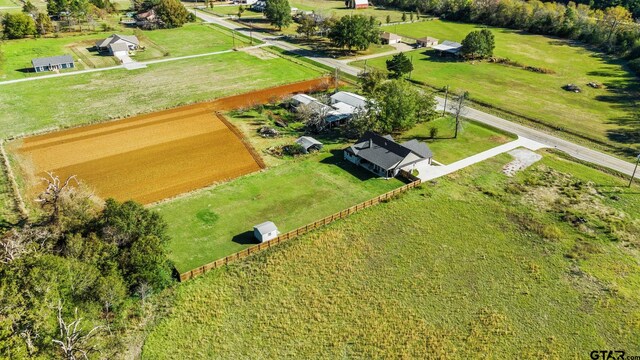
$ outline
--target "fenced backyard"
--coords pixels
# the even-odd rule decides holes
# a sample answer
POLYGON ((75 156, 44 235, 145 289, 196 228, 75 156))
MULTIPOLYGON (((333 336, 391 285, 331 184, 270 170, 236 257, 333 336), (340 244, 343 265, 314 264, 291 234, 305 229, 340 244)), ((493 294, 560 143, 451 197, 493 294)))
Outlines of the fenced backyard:
POLYGON ((181 282, 186 281, 227 264, 272 247, 289 240, 336 221, 347 217, 357 212, 393 198, 403 193, 420 185, 421 180, 407 172, 402 171, 402 176, 410 180, 411 182, 398 188, 358 204, 296 229, 280 235, 275 239, 255 245, 225 257, 183 273, 179 276, 181 282))

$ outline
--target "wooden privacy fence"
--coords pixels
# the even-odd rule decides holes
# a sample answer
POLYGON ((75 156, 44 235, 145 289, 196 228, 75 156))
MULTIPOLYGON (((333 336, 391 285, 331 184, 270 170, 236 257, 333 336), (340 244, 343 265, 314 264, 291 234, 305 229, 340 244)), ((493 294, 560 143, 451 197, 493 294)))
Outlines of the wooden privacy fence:
POLYGON ((416 178, 417 180, 386 193, 319 220, 283 234, 269 241, 255 245, 243 250, 192 270, 180 274, 180 282, 185 281, 232 262, 243 258, 304 234, 340 219, 342 219, 352 214, 390 199, 410 189, 417 187, 422 182, 416 178))

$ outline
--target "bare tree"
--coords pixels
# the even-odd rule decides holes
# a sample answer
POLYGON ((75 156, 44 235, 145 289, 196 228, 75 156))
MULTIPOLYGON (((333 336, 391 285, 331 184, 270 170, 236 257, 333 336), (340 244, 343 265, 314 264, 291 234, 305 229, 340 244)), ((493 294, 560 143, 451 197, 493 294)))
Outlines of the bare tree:
POLYGON ((60 201, 62 192, 69 186, 69 184, 72 180, 78 183, 75 175, 69 176, 63 183, 58 176, 51 172, 47 172, 48 178, 41 178, 47 185, 46 189, 39 195, 36 201, 40 203, 42 208, 51 208, 50 222, 58 227, 60 219, 60 201))
POLYGON ((296 108, 296 118, 303 123, 309 128, 319 132, 323 131, 326 128, 327 124, 325 120, 328 114, 328 107, 322 106, 322 104, 317 103, 313 103, 305 104, 301 105, 296 108))
POLYGON ((457 138, 458 132, 463 129, 464 121, 463 116, 467 113, 466 102, 468 98, 469 93, 465 91, 462 94, 455 96, 450 106, 450 112, 454 115, 455 119, 455 127, 454 138, 457 138))
POLYGON ((153 292, 152 286, 148 284, 148 282, 144 281, 146 282, 141 282, 136 289, 136 293, 140 298, 142 302, 143 306, 145 302, 145 301, 153 292))
POLYGON ((49 229, 41 227, 32 227, 27 225, 25 228, 14 228, 5 234, 0 239, 0 263, 9 263, 21 257, 37 251, 38 248, 43 248, 46 242, 54 236, 49 229))
POLYGON ((80 328, 80 325, 82 318, 78 318, 77 307, 75 310, 74 320, 68 324, 65 321, 62 315, 62 303, 59 301, 58 308, 58 315, 57 317, 60 330, 60 340, 56 339, 52 340, 54 344, 59 345, 65 359, 69 360, 88 359, 88 354, 96 350, 93 346, 89 346, 88 342, 101 328, 101 326, 96 326, 86 333, 80 328))

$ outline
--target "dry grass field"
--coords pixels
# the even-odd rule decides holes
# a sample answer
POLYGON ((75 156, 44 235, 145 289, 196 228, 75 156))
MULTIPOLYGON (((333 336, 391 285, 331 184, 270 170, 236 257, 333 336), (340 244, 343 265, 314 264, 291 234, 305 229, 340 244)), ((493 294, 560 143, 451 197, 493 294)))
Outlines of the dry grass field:
POLYGON ((28 195, 32 198, 41 188, 39 177, 50 171, 63 178, 75 175, 94 190, 98 196, 105 198, 111 197, 122 201, 130 199, 147 204, 259 170, 260 166, 250 151, 250 145, 246 145, 216 114, 216 110, 228 110, 266 102, 291 93, 326 87, 327 79, 321 78, 219 99, 211 102, 192 105, 138 116, 123 120, 92 125, 29 137, 12 142, 8 147, 18 158, 28 195))

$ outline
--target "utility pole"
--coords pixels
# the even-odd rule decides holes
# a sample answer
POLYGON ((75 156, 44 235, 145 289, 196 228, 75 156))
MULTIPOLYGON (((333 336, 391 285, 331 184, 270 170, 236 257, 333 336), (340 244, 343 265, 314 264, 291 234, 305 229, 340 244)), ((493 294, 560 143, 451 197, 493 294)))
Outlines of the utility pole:
POLYGON ((633 173, 632 174, 628 187, 631 187, 633 180, 635 176, 636 171, 638 167, 638 163, 640 162, 640 153, 637 157, 637 158, 633 173))
POLYGON ((445 89, 445 96, 443 112, 442 116, 445 116, 447 103, 448 95, 449 85, 447 85, 445 89))
POLYGON ((233 50, 236 50, 235 39, 235 33, 233 29, 231 29, 233 42, 233 50))
POLYGON ((463 95, 460 95, 456 109, 455 129, 454 139, 455 138, 457 139, 458 132, 460 123, 459 122, 460 113, 462 112, 463 103, 465 98, 465 94, 461 94, 463 95))
POLYGON ((334 74, 335 90, 337 93, 339 81, 339 72, 337 67, 336 66, 334 74))

